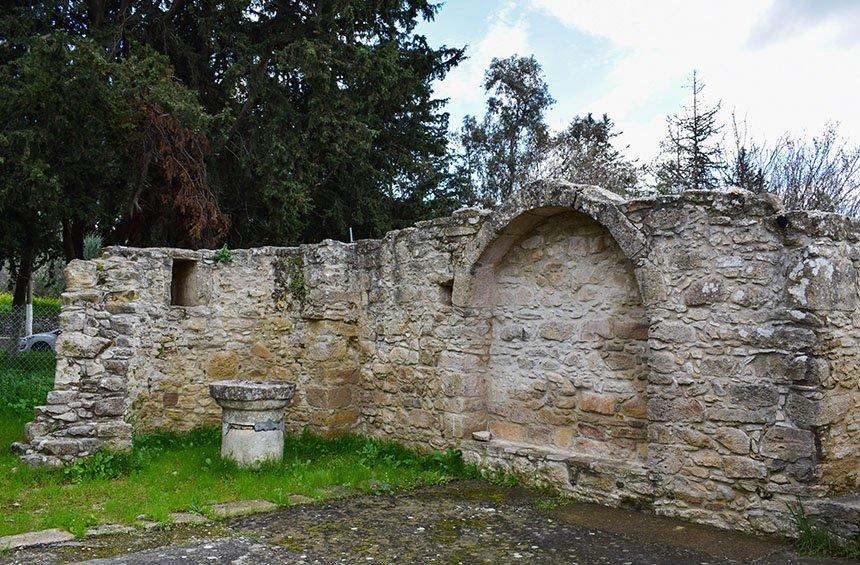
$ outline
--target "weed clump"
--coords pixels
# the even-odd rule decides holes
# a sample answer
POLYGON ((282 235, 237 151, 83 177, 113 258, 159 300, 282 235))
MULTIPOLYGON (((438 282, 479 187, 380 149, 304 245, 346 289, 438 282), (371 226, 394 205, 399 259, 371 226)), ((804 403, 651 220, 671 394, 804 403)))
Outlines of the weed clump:
POLYGON ((823 529, 815 525, 810 521, 800 500, 797 500, 797 506, 787 505, 797 530, 798 537, 794 544, 798 552, 810 555, 819 555, 860 559, 860 537, 850 540, 842 540, 823 529))

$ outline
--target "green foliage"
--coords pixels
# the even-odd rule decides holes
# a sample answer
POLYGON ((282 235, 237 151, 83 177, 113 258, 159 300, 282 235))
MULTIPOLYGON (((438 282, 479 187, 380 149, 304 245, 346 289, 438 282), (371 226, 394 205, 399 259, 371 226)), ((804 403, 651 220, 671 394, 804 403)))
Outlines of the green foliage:
POLYGON ((438 7, 427 0, 403 0, 371 3, 355 0, 333 3, 249 3, 244 0, 160 3, 123 7, 72 0, 59 9, 54 1, 6 4, 0 10, 5 39, 0 47, 0 207, 6 224, 0 236, 0 256, 31 259, 88 257, 86 234, 99 234, 106 244, 208 246, 223 238, 249 246, 345 237, 349 226, 361 237, 378 236, 390 229, 453 210, 460 202, 442 183, 447 166, 447 119, 442 100, 433 98, 431 86, 463 58, 462 49, 432 48, 414 29, 421 19, 432 19, 438 7))
POLYGON ((505 59, 493 59, 485 75, 483 86, 489 97, 485 116, 481 122, 470 116, 465 117, 460 136, 462 153, 455 172, 455 182, 476 187, 471 193, 488 203, 493 204, 506 199, 526 183, 535 178, 551 139, 545 119, 545 112, 554 102, 544 78, 542 68, 534 57, 520 57, 515 55, 505 59))
POLYGON ((308 291, 306 284, 304 275, 302 258, 299 256, 292 257, 288 256, 277 257, 273 264, 274 269, 275 287, 272 298, 277 303, 291 298, 301 302, 305 299, 308 291))
POLYGON ((828 532, 812 524, 806 514, 802 503, 799 499, 796 506, 788 505, 788 509, 794 521, 798 536, 795 545, 796 549, 803 554, 842 557, 854 559, 860 559, 860 537, 850 541, 840 540, 828 532))
MULTIPOLYGON (((15 282, 19 294, 35 266, 47 259, 85 257, 97 241, 91 238, 87 250, 86 233, 108 235, 114 240, 133 241, 132 224, 165 242, 205 238, 206 228, 200 228, 200 215, 208 211, 206 198, 188 187, 199 175, 192 160, 202 161, 201 153, 188 150, 203 137, 199 130, 207 126, 195 94, 173 79, 166 57, 143 45, 128 46, 118 58, 89 34, 79 35, 77 30, 56 29, 30 36, 8 38, 4 55, 11 55, 0 66, 0 211, 4 218, 4 228, 0 233, 0 256, 16 259, 15 282)), ((27 17, 26 9, 17 16, 27 17)))
POLYGON ((225 243, 220 249, 215 252, 214 257, 216 263, 228 264, 232 262, 232 254, 227 245, 225 243))
MULTIPOLYGON (((51 297, 33 296, 33 312, 34 318, 47 318, 56 317, 59 313, 61 308, 61 304, 59 299, 51 297)), ((0 293, 0 316, 7 316, 11 313, 13 298, 10 293, 0 293)))
POLYGON ((83 244, 83 254, 82 258, 88 260, 94 259, 100 255, 103 247, 103 237, 96 233, 89 233, 84 237, 83 244))
POLYGON ((705 105, 702 96, 704 85, 698 78, 694 70, 690 85, 692 97, 690 105, 683 108, 681 113, 668 117, 668 130, 666 139, 661 143, 661 155, 655 165, 656 188, 662 192, 677 192, 687 190, 699 190, 715 188, 719 183, 719 177, 724 165, 718 140, 718 135, 722 128, 717 121, 721 103, 709 107, 705 105))
POLYGON ((598 121, 589 113, 586 117, 575 117, 565 129, 553 137, 545 166, 545 173, 548 177, 561 178, 577 184, 595 185, 620 194, 626 194, 637 185, 640 170, 634 162, 627 159, 612 143, 619 134, 610 118, 605 114, 598 121))
POLYGON ((79 460, 63 469, 63 475, 72 482, 81 482, 85 480, 103 480, 112 479, 130 473, 133 469, 138 468, 136 460, 128 454, 106 451, 102 451, 84 459, 79 460))
POLYGON ((489 96, 485 115, 481 121, 472 116, 466 116, 456 138, 458 147, 447 184, 451 192, 466 201, 491 207, 507 198, 526 184, 544 178, 559 178, 582 184, 594 184, 619 193, 625 193, 636 185, 640 169, 612 144, 618 134, 607 114, 597 121, 590 113, 584 117, 575 117, 566 129, 556 134, 551 134, 545 120, 545 113, 554 102, 548 90, 541 67, 534 57, 513 56, 504 60, 494 59, 486 72, 483 85, 489 96))
POLYGON ((302 271, 298 271, 290 278, 289 287, 290 292, 294 297, 300 301, 304 300, 307 294, 307 289, 302 271))

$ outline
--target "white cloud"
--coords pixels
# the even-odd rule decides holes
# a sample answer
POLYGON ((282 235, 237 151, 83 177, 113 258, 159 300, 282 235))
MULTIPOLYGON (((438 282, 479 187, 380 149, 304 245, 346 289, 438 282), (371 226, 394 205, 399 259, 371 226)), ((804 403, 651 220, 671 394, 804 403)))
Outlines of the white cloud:
POLYGON ((466 52, 468 59, 452 70, 443 81, 437 84, 435 88, 436 95, 441 98, 450 98, 448 109, 452 116, 451 125, 456 128, 464 115, 482 106, 485 98, 484 91, 481 85, 485 71, 494 57, 503 58, 516 54, 527 55, 532 53, 528 40, 528 27, 521 13, 517 15, 514 2, 510 2, 490 17, 488 30, 476 44, 468 45, 466 52))
POLYGON ((624 142, 631 144, 632 154, 647 158, 652 157, 664 132, 662 99, 680 100, 687 93, 680 88, 695 67, 708 85, 704 95, 712 100, 721 99, 727 112, 734 109, 741 117, 746 116, 755 135, 772 139, 784 132, 818 131, 827 121, 840 121, 844 133, 860 141, 860 114, 855 103, 860 86, 860 42, 846 42, 846 23, 860 18, 845 19, 856 12, 843 0, 831 0, 813 17, 814 8, 784 8, 785 0, 728 0, 719 2, 687 0, 636 1, 532 0, 533 7, 551 15, 566 26, 609 41, 616 53, 604 88, 588 106, 587 111, 607 112, 625 132, 624 142), (783 27, 791 23, 791 35, 778 32, 783 27))

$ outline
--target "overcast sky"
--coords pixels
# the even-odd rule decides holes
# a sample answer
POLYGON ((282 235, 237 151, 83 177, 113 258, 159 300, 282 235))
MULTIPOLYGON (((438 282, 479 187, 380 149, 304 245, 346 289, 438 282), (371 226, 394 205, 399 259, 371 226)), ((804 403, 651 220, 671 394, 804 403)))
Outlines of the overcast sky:
POLYGON ((665 115, 678 111, 690 92, 684 87, 695 67, 706 84, 705 96, 711 103, 721 99, 727 121, 733 110, 740 119, 746 118, 751 133, 760 140, 772 140, 787 131, 797 134, 819 132, 827 121, 839 122, 842 133, 856 142, 860 141, 860 0, 446 0, 434 22, 422 24, 419 29, 433 45, 467 46, 468 59, 436 86, 437 95, 450 98, 451 128, 458 127, 465 113, 482 115, 485 96, 479 84, 491 58, 534 54, 543 67, 550 90, 557 102, 547 117, 553 128, 560 128, 575 115, 608 113, 624 133, 622 140, 631 155, 648 161, 654 156, 660 139, 665 135, 665 115))

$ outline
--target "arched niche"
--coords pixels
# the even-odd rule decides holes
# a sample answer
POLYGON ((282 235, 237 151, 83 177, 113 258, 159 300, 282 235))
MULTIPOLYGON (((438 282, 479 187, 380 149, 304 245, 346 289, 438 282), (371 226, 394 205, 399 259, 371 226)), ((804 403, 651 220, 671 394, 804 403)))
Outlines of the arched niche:
POLYGON ((622 213, 620 197, 597 188, 555 182, 538 184, 524 190, 491 215, 464 256, 460 271, 455 274, 453 299, 455 304, 490 322, 483 379, 486 424, 495 439, 608 458, 643 460, 647 453, 648 309, 642 296, 659 296, 663 292, 661 280, 650 269, 645 238, 622 213))

